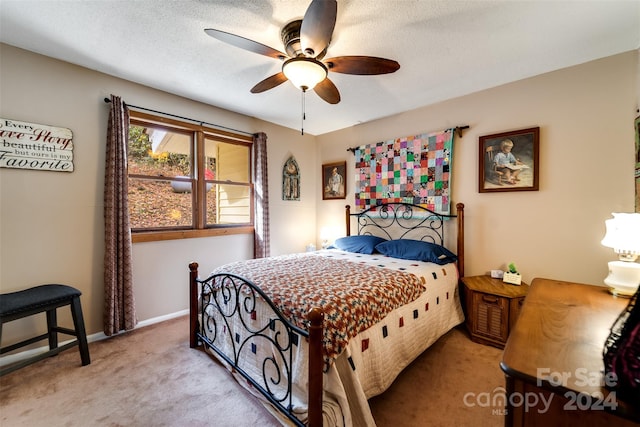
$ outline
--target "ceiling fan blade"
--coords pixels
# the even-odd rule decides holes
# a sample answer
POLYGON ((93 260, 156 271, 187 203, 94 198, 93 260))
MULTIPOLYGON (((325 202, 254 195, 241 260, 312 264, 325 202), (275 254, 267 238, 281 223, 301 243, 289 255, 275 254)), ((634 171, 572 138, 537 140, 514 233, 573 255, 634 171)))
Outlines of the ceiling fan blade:
POLYGON ((229 44, 251 52, 282 60, 288 56, 284 53, 255 41, 233 34, 219 30, 213 29, 204 29, 205 33, 212 37, 229 44))
POLYGON ((256 84, 250 91, 252 93, 260 93, 273 88, 288 80, 287 79, 283 72, 280 72, 267 78, 256 84))
POLYGON ((325 101, 331 104, 336 104, 340 102, 340 96, 339 92, 337 88, 334 84, 329 78, 325 78, 324 80, 316 85, 314 89, 317 95, 325 101))
POLYGON ((336 0, 313 0, 304 15, 300 30, 300 36, 301 46, 304 53, 309 56, 314 57, 323 52, 330 43, 335 25, 337 12, 337 4, 336 0))
POLYGON ((327 59, 323 61, 330 71, 347 74, 362 75, 374 75, 392 73, 398 70, 400 67, 399 63, 393 60, 375 57, 365 56, 343 56, 327 59))

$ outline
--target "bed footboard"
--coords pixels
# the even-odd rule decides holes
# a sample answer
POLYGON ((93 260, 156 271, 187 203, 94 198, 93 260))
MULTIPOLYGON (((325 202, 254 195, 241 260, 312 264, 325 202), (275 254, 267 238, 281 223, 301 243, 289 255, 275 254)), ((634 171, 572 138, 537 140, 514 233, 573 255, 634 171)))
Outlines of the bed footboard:
POLYGON ((322 346, 324 314, 320 308, 313 308, 308 315, 308 329, 301 329, 287 320, 259 287, 247 279, 231 274, 214 274, 203 280, 198 279, 198 263, 190 263, 190 347, 194 348, 203 345, 212 350, 236 372, 241 375, 275 407, 296 425, 322 426, 323 360, 322 346), (293 414, 293 368, 294 348, 301 339, 307 340, 309 357, 308 370, 308 395, 307 424, 301 421, 293 414), (258 363, 261 373, 251 372, 242 362, 245 357, 253 357, 259 343, 266 343, 273 352, 258 363), (259 300, 266 302, 261 310, 267 312, 262 316, 256 316, 259 300), (233 338, 229 331, 234 331, 233 338), (241 330, 237 332, 238 324, 241 330))

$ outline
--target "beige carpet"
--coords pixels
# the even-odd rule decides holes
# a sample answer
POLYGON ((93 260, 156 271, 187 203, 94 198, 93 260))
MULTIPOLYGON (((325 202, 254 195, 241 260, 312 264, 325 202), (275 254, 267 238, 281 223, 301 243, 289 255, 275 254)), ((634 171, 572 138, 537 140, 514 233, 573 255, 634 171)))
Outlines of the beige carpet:
MULTIPOLYGON (((2 427, 25 426, 33 427, 48 426, 273 426, 279 425, 261 405, 232 379, 227 371, 202 351, 188 349, 188 319, 184 317, 143 328, 107 340, 90 343, 92 363, 84 368, 80 364, 79 352, 75 348, 0 378, 0 423, 2 427)), ((481 393, 493 395, 495 389, 504 386, 504 378, 498 366, 501 356, 500 350, 471 342, 461 330, 455 329, 442 338, 405 370, 388 391, 372 399, 371 406, 378 427, 429 426, 503 426, 503 416, 495 414, 500 408, 478 406, 477 395, 481 393)))

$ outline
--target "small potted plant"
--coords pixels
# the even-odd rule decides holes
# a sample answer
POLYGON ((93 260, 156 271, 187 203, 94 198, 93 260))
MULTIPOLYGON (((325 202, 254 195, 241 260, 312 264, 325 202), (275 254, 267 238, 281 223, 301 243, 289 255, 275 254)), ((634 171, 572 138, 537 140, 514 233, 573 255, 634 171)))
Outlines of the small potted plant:
POLYGON ((508 271, 505 272, 503 276, 503 281, 510 284, 517 285, 521 285, 521 276, 516 267, 514 263, 510 263, 508 266, 508 271))

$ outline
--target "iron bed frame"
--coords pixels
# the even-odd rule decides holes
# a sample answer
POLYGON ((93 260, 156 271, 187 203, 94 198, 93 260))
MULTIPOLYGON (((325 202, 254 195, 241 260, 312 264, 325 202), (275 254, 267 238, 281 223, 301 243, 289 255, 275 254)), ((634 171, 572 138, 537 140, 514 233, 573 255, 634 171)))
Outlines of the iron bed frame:
MULTIPOLYGON (((201 345, 208 347, 229 365, 232 371, 240 374, 276 408, 297 426, 322 427, 323 373, 326 367, 322 353, 323 325, 324 315, 320 307, 312 308, 307 316, 306 329, 300 328, 290 322, 263 291, 248 279, 229 273, 214 274, 204 279, 199 279, 197 262, 191 262, 190 267, 190 347, 195 348, 201 345), (308 344, 308 410, 306 423, 297 418, 293 411, 292 369, 294 350, 303 338, 308 344), (275 354, 262 360, 262 378, 255 378, 238 364, 244 352, 252 351, 252 345, 255 340, 268 340, 275 354), (228 354, 215 343, 219 336, 224 340, 222 330, 230 330, 230 319, 235 317, 240 321, 248 336, 242 338, 238 333, 233 337, 227 338, 232 349, 228 354), (255 310, 258 298, 267 303, 269 313, 268 320, 258 326, 249 325, 250 321, 256 321, 255 310), (284 383, 284 390, 277 393, 273 389, 284 383), (217 318, 208 314, 213 309, 218 313, 217 318)), ((425 241, 445 245, 445 219, 457 218, 456 254, 459 277, 464 276, 464 204, 458 202, 455 215, 443 215, 429 210, 424 207, 407 203, 390 203, 372 207, 358 213, 351 213, 349 204, 345 208, 346 236, 351 235, 351 219, 356 218, 357 235, 373 234, 387 238, 410 238, 415 231, 420 231, 425 241)))

